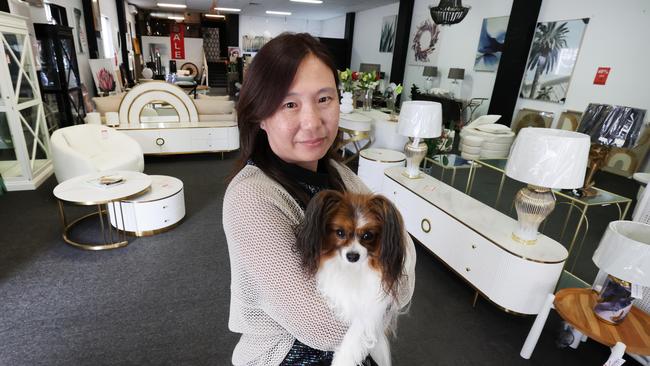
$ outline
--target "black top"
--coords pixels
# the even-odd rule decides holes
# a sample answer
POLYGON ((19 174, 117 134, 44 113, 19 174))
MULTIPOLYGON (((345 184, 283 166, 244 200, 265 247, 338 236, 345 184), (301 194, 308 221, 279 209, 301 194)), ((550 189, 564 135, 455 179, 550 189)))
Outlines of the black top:
POLYGON ((272 159, 283 172, 298 183, 311 198, 319 192, 323 190, 331 189, 329 182, 329 178, 325 164, 328 164, 328 158, 323 158, 318 161, 317 171, 315 172, 291 163, 287 163, 276 155, 272 154, 272 159))

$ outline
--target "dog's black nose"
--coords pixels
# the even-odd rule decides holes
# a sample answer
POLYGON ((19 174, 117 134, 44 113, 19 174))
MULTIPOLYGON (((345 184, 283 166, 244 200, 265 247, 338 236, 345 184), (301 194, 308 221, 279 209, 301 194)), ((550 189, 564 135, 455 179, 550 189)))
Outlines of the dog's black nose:
POLYGON ((349 252, 346 255, 346 259, 347 257, 348 261, 353 263, 359 260, 360 256, 359 253, 355 252, 349 252))

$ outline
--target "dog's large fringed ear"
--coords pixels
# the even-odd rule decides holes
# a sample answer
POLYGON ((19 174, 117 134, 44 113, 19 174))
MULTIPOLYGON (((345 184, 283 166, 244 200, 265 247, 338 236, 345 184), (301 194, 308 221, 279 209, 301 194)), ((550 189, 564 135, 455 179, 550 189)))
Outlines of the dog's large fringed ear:
POLYGON ((328 224, 337 206, 342 200, 342 194, 336 191, 330 190, 324 190, 313 197, 306 208, 305 217, 297 229, 297 234, 296 249, 300 256, 303 267, 308 274, 313 275, 317 272, 320 260, 323 242, 326 238, 327 234, 328 224))
POLYGON ((397 297, 398 283, 402 273, 404 264, 406 247, 406 241, 403 222, 401 215, 395 206, 386 197, 379 195, 375 195, 371 200, 383 225, 380 241, 380 261, 382 265, 384 274, 382 280, 385 292, 397 297))

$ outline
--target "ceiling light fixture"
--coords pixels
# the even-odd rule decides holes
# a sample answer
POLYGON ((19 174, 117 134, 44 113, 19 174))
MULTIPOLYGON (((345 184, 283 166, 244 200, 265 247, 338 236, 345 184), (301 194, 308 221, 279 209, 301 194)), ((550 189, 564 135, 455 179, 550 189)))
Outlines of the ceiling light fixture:
POLYGON ((167 19, 174 20, 184 20, 184 17, 176 16, 168 16, 167 19))
POLYGON ((226 17, 225 15, 217 14, 211 14, 207 13, 209 14, 205 14, 205 17, 216 18, 225 19, 226 17))
POLYGON ((183 4, 164 3, 157 3, 157 6, 160 7, 178 8, 183 8, 183 9, 187 7, 187 5, 183 4))
POLYGON ((218 11, 231 12, 239 12, 242 10, 238 8, 237 8, 217 7, 213 8, 218 11))
POLYGON ((268 10, 264 13, 272 15, 282 15, 289 16, 293 13, 289 12, 277 11, 272 11, 268 10))
POLYGON ((292 2, 306 3, 311 4, 321 4, 324 2, 320 0, 289 0, 292 2))
POLYGON ((463 20, 471 7, 462 7, 462 0, 440 0, 438 7, 430 7, 430 15, 435 23, 441 25, 450 25, 459 23, 463 20))

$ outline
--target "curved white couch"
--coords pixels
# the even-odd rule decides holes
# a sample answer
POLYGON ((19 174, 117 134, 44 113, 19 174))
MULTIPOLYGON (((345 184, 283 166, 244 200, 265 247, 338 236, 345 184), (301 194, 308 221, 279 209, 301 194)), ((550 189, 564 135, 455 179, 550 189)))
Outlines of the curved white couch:
POLYGON ((135 140, 123 133, 106 126, 87 124, 62 128, 55 131, 50 138, 51 151, 55 174, 57 181, 61 182, 74 177, 94 172, 118 170, 125 170, 142 172, 144 168, 143 152, 140 146, 135 140))

